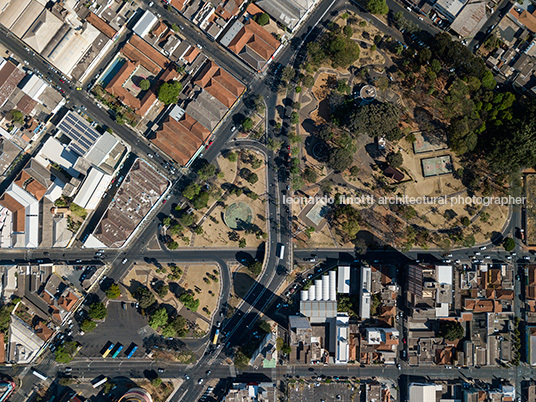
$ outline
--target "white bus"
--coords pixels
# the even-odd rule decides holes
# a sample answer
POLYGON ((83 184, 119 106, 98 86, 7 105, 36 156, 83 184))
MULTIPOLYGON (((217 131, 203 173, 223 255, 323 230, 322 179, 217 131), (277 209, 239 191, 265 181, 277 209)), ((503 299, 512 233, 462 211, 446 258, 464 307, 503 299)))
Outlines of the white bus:
POLYGON ((95 388, 97 388, 107 382, 107 377, 103 375, 100 375, 91 381, 92 386, 95 388))
POLYGON ((285 249, 285 245, 284 245, 280 243, 278 246, 279 249, 277 255, 279 259, 283 259, 284 257, 285 249))
POLYGON ((33 368, 32 373, 33 375, 44 381, 48 379, 48 377, 38 371, 34 369, 33 368))

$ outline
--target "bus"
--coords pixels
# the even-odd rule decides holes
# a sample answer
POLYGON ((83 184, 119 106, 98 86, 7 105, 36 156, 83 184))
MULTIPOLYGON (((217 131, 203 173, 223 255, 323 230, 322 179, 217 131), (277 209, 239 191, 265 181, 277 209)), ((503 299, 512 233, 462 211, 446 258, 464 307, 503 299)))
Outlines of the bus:
POLYGON ((115 352, 111 355, 112 359, 115 359, 122 350, 123 349, 123 345, 119 343, 118 342, 115 352))
POLYGON ((105 346, 106 349, 103 354, 102 352, 102 357, 105 358, 108 356, 115 346, 115 344, 109 341, 108 342, 108 347, 105 346))
POLYGON ((35 369, 33 369, 32 372, 33 375, 44 381, 48 379, 49 378, 35 369))
POLYGON ((216 345, 217 343, 220 332, 220 330, 218 329, 216 329, 213 339, 213 345, 216 345))
POLYGON ((130 359, 137 350, 138 348, 139 347, 135 344, 133 342, 125 352, 127 359, 130 359))
POLYGON ((277 255, 279 259, 283 259, 284 257, 285 249, 285 245, 280 243, 279 245, 278 243, 278 249, 279 247, 278 253, 277 255))
POLYGON ((95 388, 97 388, 102 385, 108 380, 106 376, 102 375, 100 375, 91 381, 92 386, 95 388))

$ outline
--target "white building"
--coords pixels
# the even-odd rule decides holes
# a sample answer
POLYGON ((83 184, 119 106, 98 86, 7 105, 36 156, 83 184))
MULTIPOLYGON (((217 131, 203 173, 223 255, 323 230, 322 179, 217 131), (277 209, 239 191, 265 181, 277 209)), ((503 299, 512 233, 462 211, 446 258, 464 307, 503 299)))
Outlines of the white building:
MULTIPOLYGON (((436 385, 434 384, 411 383, 409 386, 409 402, 436 402, 436 385)), ((440 390, 442 385, 439 385, 440 390)))
POLYGON ((142 38, 148 34, 156 23, 158 19, 154 14, 147 10, 145 12, 134 26, 132 31, 142 38))
POLYGON ((361 266, 361 284, 359 289, 360 293, 360 299, 359 314, 361 319, 365 320, 370 318, 371 303, 371 286, 372 284, 371 279, 372 275, 371 268, 367 266, 361 266))
POLYGON ((350 292, 350 266, 339 266, 338 269, 338 281, 337 292, 341 294, 349 294, 350 292))
POLYGON ((102 199, 112 179, 112 176, 106 174, 99 169, 92 167, 73 201, 76 204, 88 210, 94 210, 102 199))
POLYGON ((347 313, 338 313, 336 319, 335 331, 336 335, 335 356, 335 364, 347 364, 349 357, 349 317, 347 313))

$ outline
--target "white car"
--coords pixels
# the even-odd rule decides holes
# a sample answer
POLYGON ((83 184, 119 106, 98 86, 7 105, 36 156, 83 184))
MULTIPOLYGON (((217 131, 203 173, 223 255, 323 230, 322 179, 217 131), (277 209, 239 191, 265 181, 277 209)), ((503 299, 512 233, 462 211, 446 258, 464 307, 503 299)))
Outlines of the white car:
POLYGON ((128 261, 127 257, 126 259, 125 257, 122 261, 122 264, 126 264, 128 261))
POLYGON ((480 250, 486 250, 487 248, 487 246, 482 246, 481 245, 480 250))

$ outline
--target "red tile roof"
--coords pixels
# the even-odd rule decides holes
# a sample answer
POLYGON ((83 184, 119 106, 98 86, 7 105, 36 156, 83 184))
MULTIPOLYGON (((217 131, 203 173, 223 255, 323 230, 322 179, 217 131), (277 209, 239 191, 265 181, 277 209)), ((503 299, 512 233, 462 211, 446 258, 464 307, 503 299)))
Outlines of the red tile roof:
POLYGON ((156 132, 156 136, 152 141, 157 146, 181 165, 186 165, 200 147, 210 135, 210 131, 203 126, 192 117, 186 113, 183 117, 178 121, 168 116, 160 129, 156 132))
POLYGON ((197 47, 193 46, 191 46, 184 55, 183 57, 185 61, 186 61, 190 64, 193 62, 200 53, 199 49, 197 47))
POLYGON ((233 77, 226 71, 211 60, 203 67, 194 83, 205 90, 227 107, 230 108, 245 89, 245 86, 233 77))
POLYGON ((94 13, 90 12, 86 18, 87 21, 94 26, 105 35, 109 38, 111 39, 116 35, 117 31, 109 25, 106 22, 96 15, 94 13))
POLYGON ((249 19, 229 44, 229 49, 238 55, 246 45, 247 46, 257 53, 260 57, 267 61, 275 52, 281 43, 267 31, 251 19, 249 19))
POLYGON ((24 232, 25 228, 25 208, 18 202, 14 198, 9 195, 4 193, 0 198, 0 205, 8 209, 13 215, 13 232, 24 232))
POLYGON ((171 62, 165 56, 144 40, 134 34, 129 41, 135 48, 141 52, 160 67, 162 69, 166 67, 171 62))
POLYGON ((41 200, 48 189, 40 183, 40 182, 36 180, 25 171, 22 171, 16 178, 15 182, 18 186, 34 196, 37 200, 41 200))

